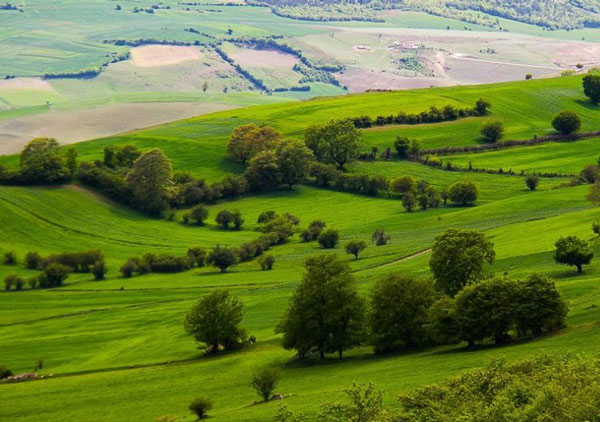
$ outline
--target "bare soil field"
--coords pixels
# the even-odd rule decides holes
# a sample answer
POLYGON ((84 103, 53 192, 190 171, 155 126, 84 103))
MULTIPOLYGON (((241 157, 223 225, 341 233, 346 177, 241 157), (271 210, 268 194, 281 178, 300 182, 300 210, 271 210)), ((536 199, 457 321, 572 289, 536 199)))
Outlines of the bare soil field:
POLYGON ((140 67, 156 67, 173 65, 187 61, 199 61, 204 57, 198 47, 186 46, 152 45, 148 45, 131 49, 131 61, 133 65, 140 67))
POLYGON ((19 152, 28 141, 36 137, 53 137, 63 144, 67 144, 111 135, 136 129, 218 111, 234 108, 234 105, 207 103, 177 102, 179 103, 125 103, 90 109, 71 111, 52 111, 45 113, 0 121, 0 154, 9 154, 19 152))
POLYGON ((231 58, 238 64, 243 67, 255 68, 259 67, 268 68, 291 68, 300 61, 299 59, 292 55, 283 53, 278 51, 265 49, 261 50, 241 48, 230 54, 231 58))
POLYGON ((395 90, 425 88, 433 86, 447 86, 452 85, 450 80, 439 78, 415 77, 405 77, 391 73, 386 73, 378 72, 361 68, 352 67, 346 69, 344 73, 340 74, 336 74, 336 78, 349 88, 349 91, 354 93, 369 90, 395 90))

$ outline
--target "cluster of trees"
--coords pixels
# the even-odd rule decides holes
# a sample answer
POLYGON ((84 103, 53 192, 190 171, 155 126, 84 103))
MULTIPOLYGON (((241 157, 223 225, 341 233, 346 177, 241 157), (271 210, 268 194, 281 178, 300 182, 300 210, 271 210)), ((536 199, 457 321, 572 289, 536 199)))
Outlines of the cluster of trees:
POLYGON ((10 274, 6 276, 4 280, 6 291, 13 289, 17 290, 22 290, 26 283, 31 289, 40 288, 49 288, 61 286, 68 276, 71 271, 70 268, 64 265, 56 263, 53 263, 46 266, 39 275, 36 275, 28 278, 27 280, 15 274, 10 274))
POLYGON ((540 275, 532 275, 521 281, 492 278, 485 274, 485 265, 494 262, 493 244, 480 232, 466 230, 450 229, 436 238, 430 262, 434 280, 422 280, 399 274, 391 274, 374 283, 368 303, 360 296, 348 265, 333 254, 324 254, 307 259, 305 275, 290 299, 289 305, 275 331, 283 334, 283 347, 297 351, 301 359, 315 352, 322 360, 327 353, 337 353, 341 359, 344 351, 365 343, 372 345, 377 353, 414 349, 439 344, 466 342, 471 346, 476 342, 494 341, 498 343, 510 340, 510 334, 522 337, 536 337, 564 328, 568 308, 551 281, 540 275))
POLYGON ((374 119, 368 116, 363 116, 351 119, 356 128, 369 128, 375 126, 380 126, 394 124, 412 124, 435 123, 445 121, 450 121, 465 117, 476 116, 483 116, 488 114, 492 104, 483 99, 479 99, 473 108, 459 108, 453 105, 447 105, 442 108, 431 106, 429 110, 416 114, 409 114, 402 112, 396 115, 382 116, 378 116, 374 119))

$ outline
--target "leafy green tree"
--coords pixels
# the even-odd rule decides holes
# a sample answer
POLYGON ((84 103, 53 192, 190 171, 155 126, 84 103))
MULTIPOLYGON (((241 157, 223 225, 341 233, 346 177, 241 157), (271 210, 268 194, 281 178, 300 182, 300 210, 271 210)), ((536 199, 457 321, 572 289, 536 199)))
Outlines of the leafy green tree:
POLYGON ((251 160, 246 170, 245 175, 251 190, 256 191, 261 191, 276 188, 282 183, 282 176, 279 165, 279 160, 275 151, 267 150, 255 155, 251 160))
POLYGON ((392 191, 399 194, 404 194, 412 192, 416 189, 416 184, 414 180, 411 176, 404 176, 395 179, 391 182, 390 186, 392 191))
POLYGON ((559 330, 566 326, 566 318, 568 311, 568 306, 557 290, 555 284, 544 275, 531 274, 523 281, 517 282, 517 292, 515 321, 517 330, 520 336, 530 335, 536 337, 559 330))
POLYGON ((562 134, 567 135, 576 132, 580 129, 581 125, 581 119, 578 114, 568 110, 561 112, 555 116, 552 122, 552 126, 556 130, 562 134))
POLYGON ((403 206, 407 212, 412 212, 417 203, 417 199, 415 197, 414 193, 410 192, 406 192, 403 196, 402 198, 402 202, 403 206))
POLYGON ((206 345, 208 352, 214 352, 218 351, 221 345, 224 349, 229 349, 239 344, 245 339, 246 333, 240 326, 244 315, 244 307, 241 301, 237 297, 232 295, 226 290, 217 289, 203 297, 193 306, 187 315, 185 321, 184 326, 187 333, 195 338, 195 340, 206 345))
POLYGON ((261 213, 258 217, 257 222, 259 224, 265 224, 278 217, 278 215, 275 211, 271 210, 267 211, 265 211, 261 213))
POLYGON ((481 133, 486 140, 493 143, 498 141, 502 139, 504 135, 505 130, 504 123, 499 120, 489 120, 483 124, 481 128, 481 133))
POLYGON ((5 265, 13 266, 17 264, 18 261, 16 253, 13 251, 8 251, 4 253, 4 261, 3 261, 5 265))
POLYGON ((491 103, 483 99, 480 99, 476 101, 475 109, 478 115, 482 116, 488 114, 489 110, 491 107, 491 103))
POLYGON ((376 282, 372 288, 370 302, 371 306, 370 319, 370 325, 372 336, 371 343, 377 353, 424 347, 428 342, 428 337, 425 327, 428 315, 428 310, 437 298, 433 283, 429 280, 419 280, 412 277, 399 274, 390 274, 376 282))
POLYGON ((397 136, 395 141, 394 144, 394 148, 399 156, 403 158, 407 157, 411 151, 411 141, 409 138, 402 136, 397 136))
POLYGON ((583 79, 583 86, 585 95, 595 104, 600 102, 600 75, 596 74, 587 74, 583 79))
POLYGON ((225 273, 229 267, 234 265, 238 262, 238 258, 235 249, 219 245, 215 245, 213 249, 208 256, 207 261, 210 264, 220 269, 221 273, 225 273))
POLYGON ((251 159, 257 154, 261 152, 273 149, 278 145, 281 139, 280 133, 268 126, 258 126, 254 124, 247 124, 235 128, 227 145, 227 151, 230 157, 238 162, 245 163, 251 159))
POLYGON ((188 223, 189 222, 193 223, 197 225, 204 225, 205 220, 208 218, 209 213, 208 208, 204 205, 201 204, 194 207, 188 212, 183 216, 184 222, 188 223))
POLYGON ((286 140, 281 142, 277 150, 277 156, 281 182, 287 184, 291 190, 294 185, 305 180, 309 173, 311 163, 314 158, 312 151, 302 142, 298 140, 286 140))
POLYGON ((107 267, 104 260, 100 260, 95 262, 93 267, 92 270, 92 274, 94 275, 94 279, 97 281, 104 280, 106 275, 107 269, 107 267))
POLYGON ((254 389, 264 402, 268 402, 271 398, 278 383, 281 377, 281 372, 278 367, 271 366, 267 366, 256 370, 253 374, 251 384, 252 388, 254 389))
POLYGON ((191 402, 188 408, 197 418, 199 420, 206 419, 208 411, 212 409, 213 403, 211 399, 207 397, 198 397, 191 402))
POLYGON ((238 210, 234 210, 231 215, 232 215, 232 221, 235 230, 240 230, 243 225, 244 221, 244 220, 240 211, 238 210))
POLYGON ((333 120, 322 126, 313 126, 308 128, 305 133, 305 140, 306 146, 312 150, 314 155, 318 161, 325 163, 333 163, 337 164, 339 169, 343 169, 346 164, 353 162, 357 158, 361 145, 361 132, 356 128, 351 120, 333 120))
POLYGON ((65 158, 60 154, 58 140, 51 138, 37 138, 30 141, 23 149, 20 156, 20 167, 22 176, 28 183, 52 183, 66 180, 71 174, 65 158))
POLYGON ((482 279, 485 263, 492 264, 495 258, 494 245, 482 232, 469 230, 451 228, 436 237, 429 264, 435 280, 437 289, 451 296, 455 295, 470 282, 482 279))
POLYGON ((539 177, 533 174, 531 175, 526 176, 525 181, 525 182, 527 186, 531 191, 535 191, 539 183, 539 177))
POLYGON ((515 321, 516 308, 517 284, 509 280, 499 279, 491 279, 467 286, 458 293, 455 298, 456 316, 460 339, 468 342, 471 348, 475 342, 493 338, 497 344, 505 343, 509 338, 508 333, 515 321))
POLYGON ((387 234, 383 228, 377 228, 372 235, 372 239, 373 243, 377 246, 382 246, 386 245, 391 238, 391 236, 387 234))
POLYGON ((258 261, 260 266, 263 271, 268 270, 272 270, 273 266, 275 262, 275 259, 273 255, 265 255, 261 257, 260 257, 258 261))
POLYGON ((302 280, 294 292, 287 309, 276 330, 283 333, 283 348, 297 350, 299 357, 303 358, 312 351, 317 351, 323 360, 327 352, 337 352, 340 358, 344 351, 363 343, 365 339, 365 310, 364 301, 359 295, 348 265, 340 260, 335 254, 323 254, 306 259, 306 271, 302 280))
POLYGON ((229 226, 233 221, 233 214, 231 211, 227 210, 222 210, 218 212, 218 213, 215 220, 223 229, 227 229, 229 226))
POLYGON ((359 256, 359 255, 367 246, 366 242, 362 240, 352 240, 347 243, 346 243, 345 247, 346 253, 354 255, 356 260, 358 260, 359 256))
POLYGON ((159 215, 168 208, 167 195, 172 176, 172 169, 171 162, 160 149, 153 149, 139 156, 126 176, 126 184, 133 194, 133 202, 141 209, 152 215, 159 215))
POLYGON ((575 236, 568 236, 566 237, 561 237, 555 244, 554 259, 557 263, 576 267, 579 274, 583 271, 583 265, 589 265, 594 255, 589 246, 588 242, 582 240, 575 236))
POLYGON ((325 249, 333 249, 336 247, 339 240, 339 232, 334 229, 327 229, 322 231, 318 237, 317 240, 321 247, 325 249))
POLYGON ((39 286, 43 288, 57 287, 62 285, 67 278, 70 272, 69 267, 58 263, 51 263, 45 267, 42 273, 39 277, 39 286))
POLYGON ((429 337, 435 344, 453 344, 459 342, 459 329, 456 316, 456 312, 454 300, 447 296, 443 296, 431 305, 428 311, 426 329, 429 337))
POLYGON ((474 182, 470 181, 458 181, 449 187, 447 192, 449 199, 453 202, 464 206, 475 203, 477 200, 479 195, 479 191, 478 187, 474 182))
POLYGON ((28 269, 37 270, 41 268, 43 259, 42 258, 39 253, 35 252, 28 252, 25 257, 25 267, 28 269))

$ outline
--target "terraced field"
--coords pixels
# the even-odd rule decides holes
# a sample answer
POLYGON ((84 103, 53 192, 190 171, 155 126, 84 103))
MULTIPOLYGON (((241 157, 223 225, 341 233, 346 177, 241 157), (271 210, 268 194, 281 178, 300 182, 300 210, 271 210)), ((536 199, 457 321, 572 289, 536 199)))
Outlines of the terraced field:
MULTIPOLYGON (((252 405, 255 395, 248 385, 253 369, 271 362, 283 366, 282 380, 276 391, 288 395, 285 403, 306 413, 311 422, 323 402, 339 399, 350 383, 373 381, 386 391, 386 404, 395 405, 395 394, 483 365, 494 358, 513 360, 545 352, 595 353, 600 345, 600 292, 598 285, 600 266, 596 260, 580 275, 553 262, 554 243, 559 236, 576 235, 590 241, 596 254, 600 246, 590 228, 599 211, 585 199, 589 186, 560 187, 568 178, 542 178, 537 192, 527 190, 522 176, 449 171, 397 159, 359 162, 349 168, 349 172, 379 174, 392 178, 403 174, 430 181, 437 189, 470 178, 480 186, 481 197, 474 207, 443 206, 436 210, 405 212, 399 199, 384 196, 368 197, 305 185, 288 190, 252 195, 211 205, 206 227, 190 227, 178 221, 185 210, 179 210, 176 222, 150 218, 77 185, 54 187, 0 186, 0 253, 13 249, 21 259, 31 249, 44 254, 98 248, 104 252, 109 270, 105 281, 93 281, 90 274, 71 275, 63 288, 0 293, 0 362, 17 372, 31 371, 37 359, 44 358, 43 375, 54 374, 51 378, 14 384, 0 384, 0 415, 10 421, 35 421, 42 414, 47 421, 149 421, 170 413, 180 421, 193 421, 186 408, 191 398, 206 393, 215 401, 211 421, 271 421, 278 403, 252 405), (274 328, 302 274, 300 269, 305 258, 320 251, 316 243, 301 243, 297 236, 290 242, 272 249, 277 261, 273 271, 261 271, 256 261, 239 264, 223 275, 209 267, 171 275, 152 274, 123 279, 117 270, 127 258, 148 252, 182 254, 191 246, 211 247, 216 243, 235 246, 257 237, 257 216, 268 209, 299 216, 301 228, 317 218, 340 231, 342 244, 351 239, 368 240, 369 246, 357 262, 340 248, 336 251, 348 262, 364 296, 375 280, 392 271, 429 277, 428 259, 435 236, 450 226, 483 230, 494 242, 498 260, 488 269, 499 276, 520 277, 535 271, 551 276, 569 303, 568 328, 552 336, 505 346, 467 350, 464 345, 446 346, 411 353, 374 356, 367 346, 352 350, 344 360, 298 363, 291 352, 283 350, 274 328), (206 357, 183 331, 183 318, 194 301, 216 287, 225 287, 241 297, 247 310, 243 325, 258 342, 245 350, 206 357), (218 210, 240 208, 247 223, 240 232, 219 230, 214 220, 218 210), (372 232, 382 226, 392 236, 389 245, 378 247, 369 244, 372 232)), ((475 87, 438 88, 406 92, 376 93, 231 110, 75 145, 82 161, 100 158, 103 146, 133 144, 144 150, 156 147, 163 149, 176 170, 188 170, 208 180, 217 180, 228 172, 239 173, 244 169, 227 158, 224 145, 233 128, 248 121, 272 125, 288 136, 300 138, 308 126, 335 118, 422 111, 430 106, 452 104, 469 108, 480 96, 492 102, 492 115, 505 121, 508 139, 526 139, 551 132, 550 119, 564 107, 581 114, 584 130, 597 130, 600 124, 599 109, 586 103, 579 76, 475 87)), ((578 173, 584 165, 597 162, 596 138, 574 142, 552 143, 449 158, 456 164, 471 162, 478 167, 578 173)), ((445 123, 414 126, 388 126, 364 131, 365 149, 391 147, 397 134, 419 138, 425 148, 479 144, 480 117, 445 123)), ((20 264, 16 267, 0 265, 0 278, 12 273, 32 274, 20 264)), ((18 164, 17 156, 4 156, 0 163, 12 168, 18 164)))

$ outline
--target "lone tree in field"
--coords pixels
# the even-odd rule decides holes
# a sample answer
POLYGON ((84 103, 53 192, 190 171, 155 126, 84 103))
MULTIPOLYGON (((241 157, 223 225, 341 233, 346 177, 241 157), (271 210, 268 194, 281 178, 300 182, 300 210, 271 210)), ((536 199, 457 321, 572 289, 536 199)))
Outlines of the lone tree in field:
POLYGON ((581 120, 579 116, 575 113, 571 111, 567 110, 561 112, 553 118, 552 125, 555 130, 562 134, 567 135, 576 132, 580 129, 581 125, 581 120))
POLYGON ((428 310, 435 301, 436 295, 433 283, 428 280, 418 280, 411 277, 398 274, 391 274, 376 282, 372 289, 370 302, 371 306, 370 323, 372 338, 371 343, 377 353, 418 348, 427 344, 427 335, 425 327, 427 320, 428 310))
POLYGON ((437 288, 450 296, 455 296, 468 282, 477 281, 482 277, 485 263, 492 264, 496 258, 492 242, 488 240, 482 232, 462 229, 448 229, 436 237, 429 263, 437 288))
POLYGON ((366 242, 361 240, 351 240, 346 244, 345 249, 348 254, 350 254, 354 255, 356 260, 358 260, 359 256, 359 255, 367 246, 366 242))
POLYGON ((361 146, 361 133, 350 120, 333 120, 322 126, 313 126, 308 128, 305 133, 305 145, 312 150, 314 155, 318 161, 325 163, 337 164, 338 168, 343 170, 345 165, 356 160, 361 146))
POLYGON ((503 138, 505 129, 503 121, 498 120, 489 120, 483 124, 481 128, 481 133, 485 139, 489 142, 495 143, 503 138))
POLYGON ((207 397, 198 397, 191 402, 188 408, 197 418, 199 420, 205 419, 207 416, 207 412, 212 408, 213 404, 211 399, 207 397))
POLYGON ((306 272, 291 298, 288 307, 277 328, 278 332, 283 333, 283 346, 287 349, 295 349, 302 360, 309 352, 317 351, 323 360, 326 353, 337 352, 341 359, 343 352, 365 342, 365 304, 358 291, 348 265, 340 260, 336 254, 322 254, 307 259, 305 264, 306 272))
POLYGON ((220 245, 216 245, 213 249, 208 256, 207 261, 210 264, 220 269, 221 273, 225 273, 229 267, 235 265, 238 261, 238 257, 236 253, 235 249, 226 247, 220 245))
POLYGON ((525 178, 525 182, 527 186, 531 191, 535 191, 539 183, 539 177, 535 175, 529 175, 525 178))
POLYGON ((302 142, 298 140, 286 140, 281 143, 277 149, 277 157, 281 182, 288 185, 290 191, 295 184, 299 183, 305 180, 309 173, 311 162, 315 159, 312 151, 302 142))
POLYGON ((280 369, 272 366, 267 366, 254 372, 251 383, 252 388, 254 389, 264 402, 268 402, 271 398, 278 383, 281 377, 280 369))
POLYGON ((60 153, 59 148, 60 144, 54 138, 36 138, 29 142, 22 151, 20 157, 20 167, 23 178, 30 183, 52 183, 65 180, 70 177, 71 173, 66 160, 60 153))
POLYGON ((479 190, 477 185, 471 181, 460 181, 456 182, 448 188, 447 193, 450 200, 454 203, 459 204, 464 206, 472 204, 476 202, 479 194, 479 190))
POLYGON ((324 249, 333 249, 337 246, 339 239, 339 232, 334 229, 326 229, 321 232, 318 237, 317 240, 320 246, 324 249))
POLYGON ((596 105, 600 101, 600 74, 587 74, 583 79, 583 86, 585 95, 596 105))
POLYGON ((554 253, 554 259, 557 263, 576 267, 578 273, 581 273, 583 269, 583 265, 589 265, 594 255, 594 253, 590 250, 588 242, 582 240, 575 236, 568 236, 566 237, 561 237, 555 244, 556 249, 554 253))
POLYGON ((170 160, 166 157, 160 149, 152 149, 139 157, 135 162, 126 177, 126 184, 130 188, 133 195, 133 201, 139 208, 155 216, 159 215, 168 208, 167 194, 167 190, 172 177, 172 168, 170 160))
POLYGON ((245 163, 259 153, 267 150, 274 149, 278 144, 281 139, 280 133, 268 126, 258 126, 254 124, 247 124, 235 128, 227 145, 227 153, 232 159, 241 163, 245 163))
POLYGON ((241 343, 245 338, 246 333, 240 326, 243 319, 244 311, 244 307, 241 301, 237 297, 233 296, 226 290, 215 290, 210 293, 199 300, 187 314, 184 325, 186 332, 194 337, 196 341, 206 344, 208 352, 214 352, 218 351, 221 345, 225 350, 241 343))

